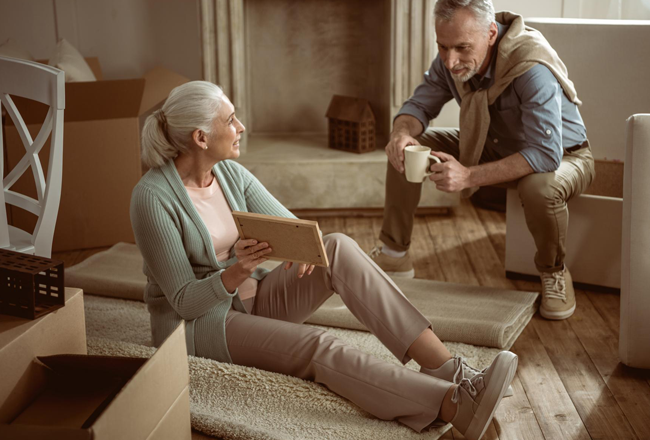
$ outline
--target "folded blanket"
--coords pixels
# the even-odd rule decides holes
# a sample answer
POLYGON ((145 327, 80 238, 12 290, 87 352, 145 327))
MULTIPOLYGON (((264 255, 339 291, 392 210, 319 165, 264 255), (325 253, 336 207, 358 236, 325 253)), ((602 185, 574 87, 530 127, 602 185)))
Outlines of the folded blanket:
MULTIPOLYGON (((396 283, 410 300, 433 325, 434 330, 441 340, 506 349, 512 346, 535 312, 538 293, 506 290, 502 289, 446 283, 428 280, 395 279, 396 283)), ((143 260, 136 246, 132 244, 120 243, 108 250, 94 255, 81 263, 65 270, 66 286, 81 288, 87 293, 142 301, 146 278, 142 272, 143 260)), ((334 295, 306 322, 314 324, 358 330, 367 330, 345 306, 338 295, 334 295)), ((266 266, 273 267, 277 262, 267 262, 266 266)))

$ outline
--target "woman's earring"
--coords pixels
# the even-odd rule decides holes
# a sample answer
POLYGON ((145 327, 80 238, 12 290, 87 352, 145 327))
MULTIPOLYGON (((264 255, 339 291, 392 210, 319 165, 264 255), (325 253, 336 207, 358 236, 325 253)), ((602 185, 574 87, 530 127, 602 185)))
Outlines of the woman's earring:
POLYGON ((209 148, 206 146, 202 148, 205 150, 206 150, 209 148))

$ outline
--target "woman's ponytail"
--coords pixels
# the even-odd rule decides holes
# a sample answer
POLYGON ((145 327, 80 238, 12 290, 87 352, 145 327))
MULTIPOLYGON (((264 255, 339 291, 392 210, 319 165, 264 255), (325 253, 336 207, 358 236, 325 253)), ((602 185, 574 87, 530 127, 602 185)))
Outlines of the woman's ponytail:
POLYGON ((162 108, 156 111, 146 119, 142 133, 142 162, 149 168, 156 168, 162 166, 166 161, 174 158, 181 152, 185 152, 191 143, 193 130, 200 129, 209 135, 214 118, 224 96, 223 92, 219 86, 205 81, 192 81, 173 89, 162 108))

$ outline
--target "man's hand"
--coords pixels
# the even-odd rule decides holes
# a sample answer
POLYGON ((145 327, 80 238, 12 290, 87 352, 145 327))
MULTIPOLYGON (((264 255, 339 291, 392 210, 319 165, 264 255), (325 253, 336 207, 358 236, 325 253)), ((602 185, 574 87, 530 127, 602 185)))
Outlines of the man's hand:
MULTIPOLYGON (((315 267, 315 265, 309 265, 301 263, 299 264, 298 273, 298 278, 302 278, 304 274, 311 275, 315 267)), ((286 262, 284 268, 284 270, 288 270, 292 267, 293 263, 294 262, 286 262)))
POLYGON ((257 243, 257 240, 240 240, 234 246, 236 255, 238 262, 227 268, 221 275, 222 282, 227 291, 231 293, 243 283, 247 278, 251 276, 259 264, 268 260, 262 257, 272 251, 267 242, 257 243))
POLYGON ((400 173, 404 173, 404 149, 410 145, 419 145, 419 142, 414 138, 407 134, 399 133, 393 133, 391 138, 385 149, 389 160, 393 167, 400 173))
POLYGON ((409 145, 419 145, 419 142, 414 138, 421 134, 423 129, 420 121, 414 117, 409 115, 400 115, 395 119, 390 137, 390 140, 385 149, 389 160, 393 167, 400 173, 404 174, 404 149, 409 145))
POLYGON ((429 170, 435 174, 429 175, 429 179, 436 183, 436 188, 445 192, 458 192, 473 185, 470 185, 471 171, 462 165, 452 156, 445 153, 432 151, 431 153, 441 159, 443 163, 434 163, 429 170))

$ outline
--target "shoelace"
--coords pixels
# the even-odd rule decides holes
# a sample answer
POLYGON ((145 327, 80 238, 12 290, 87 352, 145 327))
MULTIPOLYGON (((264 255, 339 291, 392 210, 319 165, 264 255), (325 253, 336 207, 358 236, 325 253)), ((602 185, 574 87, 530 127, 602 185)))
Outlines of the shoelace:
POLYGON ((458 377, 465 378, 465 370, 468 370, 475 374, 472 375, 475 376, 479 374, 484 373, 486 369, 482 370, 479 370, 469 365, 465 361, 462 357, 457 355, 458 356, 454 356, 454 364, 455 372, 453 378, 453 383, 460 383, 457 381, 458 377))
POLYGON ((557 271, 559 272, 547 273, 542 273, 541 278, 544 285, 544 292, 545 297, 552 299, 559 299, 566 302, 566 287, 565 280, 563 275, 564 271, 557 271))
POLYGON ((375 259, 377 257, 381 254, 381 248, 377 247, 374 247, 368 254, 371 259, 375 259))
POLYGON ((460 382, 457 387, 452 394, 451 401, 456 404, 460 399, 460 388, 463 388, 469 393, 472 398, 476 397, 479 391, 477 390, 476 385, 483 382, 484 373, 479 373, 471 379, 463 378, 460 382))

